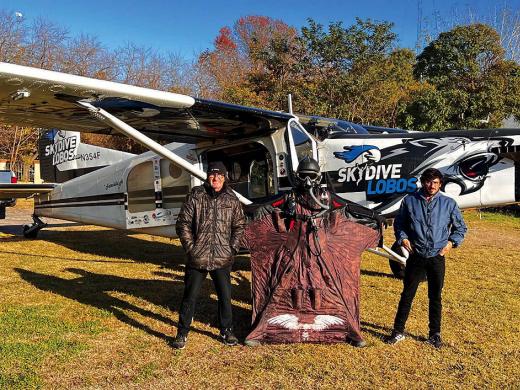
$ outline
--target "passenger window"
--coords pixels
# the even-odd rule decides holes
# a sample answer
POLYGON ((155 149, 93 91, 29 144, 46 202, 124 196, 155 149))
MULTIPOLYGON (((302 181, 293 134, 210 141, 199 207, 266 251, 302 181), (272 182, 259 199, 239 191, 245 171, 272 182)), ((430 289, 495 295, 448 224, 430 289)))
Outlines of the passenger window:
POLYGON ((268 188, 269 190, 268 182, 268 172, 267 165, 265 161, 255 161, 257 160, 251 162, 250 171, 250 182, 248 194, 251 199, 264 197, 268 196, 268 188))
POLYGON ((155 210, 155 193, 154 182, 153 165, 152 161, 147 161, 135 166, 130 172, 127 179, 128 197, 128 211, 131 213, 150 211, 155 210))

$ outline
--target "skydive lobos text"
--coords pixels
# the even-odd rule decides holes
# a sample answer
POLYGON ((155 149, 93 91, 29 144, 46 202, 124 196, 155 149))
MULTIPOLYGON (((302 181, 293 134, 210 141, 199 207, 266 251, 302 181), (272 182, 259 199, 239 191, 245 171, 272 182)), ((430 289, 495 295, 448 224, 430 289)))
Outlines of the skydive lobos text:
POLYGON ((401 172, 402 164, 390 164, 388 165, 376 165, 361 167, 357 166, 353 167, 341 168, 338 172, 338 182, 356 182, 358 185, 362 180, 367 182, 367 195, 380 194, 414 192, 417 188, 417 178, 401 178, 401 172))

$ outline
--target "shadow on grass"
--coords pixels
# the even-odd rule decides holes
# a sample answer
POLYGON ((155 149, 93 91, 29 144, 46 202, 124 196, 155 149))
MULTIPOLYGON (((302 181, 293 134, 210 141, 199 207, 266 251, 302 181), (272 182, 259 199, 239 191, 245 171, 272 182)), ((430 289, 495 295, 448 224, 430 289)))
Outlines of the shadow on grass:
MULTIPOLYGON (((390 335, 393 329, 392 327, 388 327, 374 324, 366 321, 361 321, 362 331, 370 334, 378 338, 382 339, 386 336, 390 335)), ((424 341, 428 340, 424 337, 415 335, 405 332, 406 336, 413 339, 417 341, 424 341)))
MULTIPOLYGON (((157 241, 149 241, 134 237, 135 233, 121 230, 55 231, 57 230, 42 230, 39 234, 38 239, 60 245, 77 252, 103 257, 125 259, 143 263, 149 263, 159 265, 165 268, 178 269, 181 264, 184 264, 184 252, 181 246, 157 241)), ((27 240, 24 237, 19 240, 27 240)))
POLYGON ((376 271, 366 270, 361 269, 361 275, 389 278, 396 279, 396 278, 393 274, 389 273, 385 273, 376 271))
POLYGON ((62 261, 70 261, 79 262, 96 263, 119 264, 133 264, 134 262, 130 260, 123 260, 119 261, 111 260, 106 260, 82 259, 66 257, 58 256, 52 256, 40 254, 36 254, 28 253, 17 251, 1 251, 0 249, 0 253, 6 254, 21 255, 25 257, 31 257, 57 260, 62 261))
MULTIPOLYGON (((47 230, 43 229, 38 236, 38 240, 44 241, 63 246, 77 252, 103 257, 123 259, 143 263, 149 263, 159 265, 167 269, 179 270, 181 265, 185 263, 185 254, 181 246, 170 243, 145 240, 135 237, 136 233, 123 230, 96 230, 80 231, 76 230, 68 231, 47 230)), ((234 270, 251 271, 249 256, 240 255, 235 258, 234 270)), ((30 243, 32 239, 17 236, 0 238, 0 242, 18 242, 25 241, 30 243)), ((64 259, 91 262, 96 260, 64 259)), ((1 226, 0 232, 5 227, 1 226)))
MULTIPOLYGON (((17 236, 17 238, 21 239, 25 239, 23 236, 23 229, 24 225, 31 225, 32 221, 28 220, 24 222, 22 221, 18 224, 4 225, 0 224, 0 233, 12 234, 17 236)), ((83 224, 75 222, 71 222, 69 223, 50 223, 46 225, 46 228, 53 228, 74 227, 83 226, 83 224)))
MULTIPOLYGON (((178 323, 163 315, 141 307, 114 295, 130 295, 148 302, 177 311, 182 297, 184 286, 183 281, 177 278, 172 281, 164 280, 152 280, 127 278, 111 275, 98 274, 77 268, 69 268, 65 270, 78 276, 73 279, 66 279, 18 268, 14 268, 21 278, 41 290, 48 291, 93 307, 110 312, 119 320, 129 325, 144 331, 167 342, 171 341, 178 323), (171 335, 167 335, 130 316, 127 312, 132 312, 138 315, 161 322, 172 327, 171 335)), ((214 291, 211 280, 205 280, 202 286, 194 319, 200 322, 216 325, 217 304, 209 295, 214 291)), ((251 311, 235 305, 233 309, 238 337, 245 337, 249 328, 249 323, 251 316, 251 311)), ((249 295, 249 281, 244 278, 235 278, 239 285, 234 287, 234 292, 241 291, 239 295, 243 297, 247 289, 249 295)), ((192 327, 192 331, 214 338, 217 337, 212 333, 192 327)))

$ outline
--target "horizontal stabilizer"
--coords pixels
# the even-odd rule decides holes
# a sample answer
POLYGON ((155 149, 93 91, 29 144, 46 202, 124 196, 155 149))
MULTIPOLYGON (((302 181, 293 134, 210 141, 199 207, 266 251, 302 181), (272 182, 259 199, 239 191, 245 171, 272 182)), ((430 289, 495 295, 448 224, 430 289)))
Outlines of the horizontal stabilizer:
POLYGON ((48 183, 50 184, 34 184, 16 183, 14 184, 0 184, 0 199, 17 198, 26 198, 36 194, 41 194, 51 192, 55 188, 56 184, 48 183))

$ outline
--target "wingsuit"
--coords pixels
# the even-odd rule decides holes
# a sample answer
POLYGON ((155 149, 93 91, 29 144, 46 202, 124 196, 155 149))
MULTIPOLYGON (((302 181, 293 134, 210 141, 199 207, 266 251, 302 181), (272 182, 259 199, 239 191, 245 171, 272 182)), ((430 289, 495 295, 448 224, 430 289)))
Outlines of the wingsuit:
MULTIPOLYGON (((256 218, 247 226, 243 242, 251 252, 252 282, 252 329, 246 340, 246 344, 273 343, 313 342, 319 343, 348 342, 359 346, 363 341, 360 329, 359 302, 360 255, 367 248, 376 246, 381 238, 381 225, 384 219, 371 210, 347 201, 332 193, 319 187, 320 177, 302 179, 291 192, 282 195, 257 208, 251 208, 247 211, 256 213, 256 218)), ((298 168, 297 175, 301 173, 302 160, 298 168)), ((318 163, 311 159, 311 168, 318 163)))

